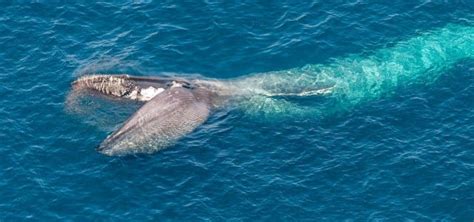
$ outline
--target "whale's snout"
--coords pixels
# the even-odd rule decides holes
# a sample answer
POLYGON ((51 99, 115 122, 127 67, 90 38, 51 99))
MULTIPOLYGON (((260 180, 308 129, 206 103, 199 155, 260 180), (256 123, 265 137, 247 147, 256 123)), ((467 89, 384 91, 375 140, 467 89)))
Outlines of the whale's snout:
POLYGON ((105 155, 112 156, 113 154, 111 146, 108 146, 103 143, 99 144, 96 148, 96 151, 100 153, 105 155))
POLYGON ((96 147, 96 151, 102 154, 110 156, 120 155, 120 152, 118 152, 122 149, 119 149, 120 145, 121 139, 120 135, 116 135, 112 134, 113 135, 110 135, 96 147))
MULTIPOLYGON (((136 138, 134 133, 128 134, 124 134, 120 132, 110 135, 96 147, 96 151, 102 154, 109 156, 123 156, 133 154, 142 151, 143 145, 142 143, 133 142, 136 138)), ((145 144, 150 141, 147 140, 145 144)))

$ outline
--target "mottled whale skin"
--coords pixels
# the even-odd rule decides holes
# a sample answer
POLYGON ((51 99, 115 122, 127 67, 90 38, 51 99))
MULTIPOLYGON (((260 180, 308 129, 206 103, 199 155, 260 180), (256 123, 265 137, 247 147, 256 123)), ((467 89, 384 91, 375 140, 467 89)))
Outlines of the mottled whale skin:
POLYGON ((183 136, 191 132, 206 120, 214 110, 228 104, 238 107, 245 113, 273 119, 292 118, 319 118, 352 108, 356 105, 388 95, 400 86, 432 83, 446 70, 462 60, 474 58, 474 26, 449 24, 444 27, 428 31, 388 47, 379 49, 367 54, 362 53, 332 60, 330 64, 311 64, 299 68, 248 75, 241 78, 222 80, 195 78, 176 78, 144 77, 124 75, 89 75, 80 78, 73 83, 72 94, 79 91, 90 91, 111 97, 146 102, 143 106, 125 122, 123 126, 106 138, 98 147, 99 152, 109 155, 123 155, 137 153, 151 153, 171 145, 183 136), (310 105, 295 102, 294 97, 324 96, 324 99, 310 105))

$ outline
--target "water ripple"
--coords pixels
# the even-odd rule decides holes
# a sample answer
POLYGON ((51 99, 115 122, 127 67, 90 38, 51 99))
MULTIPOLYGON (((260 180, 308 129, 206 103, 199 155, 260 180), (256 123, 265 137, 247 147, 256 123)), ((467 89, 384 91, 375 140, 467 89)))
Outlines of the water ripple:
POLYGON ((170 148, 154 155, 108 158, 95 152, 94 148, 112 129, 137 108, 137 104, 103 103, 99 100, 89 101, 90 110, 82 116, 75 116, 65 111, 64 101, 71 82, 78 76, 90 73, 127 73, 141 75, 171 73, 197 73, 206 77, 227 78, 262 72, 283 70, 311 64, 324 64, 355 53, 365 55, 449 23, 473 24, 474 7, 469 1, 444 2, 440 1, 400 1, 369 3, 364 1, 332 2, 247 2, 235 3, 215 1, 193 2, 160 2, 142 1, 118 4, 108 2, 63 4, 60 0, 35 3, 0 3, 0 144, 0 197, 1 221, 29 219, 38 220, 286 220, 358 221, 363 220, 421 220, 472 221, 474 180, 473 170, 474 122, 474 63, 470 60, 460 61, 452 68, 443 72, 433 85, 402 87, 392 94, 355 107, 346 113, 325 118, 254 119, 237 110, 221 110, 212 116, 208 122, 170 148))

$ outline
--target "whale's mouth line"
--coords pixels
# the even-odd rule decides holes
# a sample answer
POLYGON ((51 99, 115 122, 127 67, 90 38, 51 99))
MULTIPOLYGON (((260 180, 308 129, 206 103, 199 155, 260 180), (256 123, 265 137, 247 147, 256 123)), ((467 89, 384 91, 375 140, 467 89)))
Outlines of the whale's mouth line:
POLYGON ((77 91, 82 90, 89 90, 96 91, 104 95, 140 101, 149 101, 155 96, 170 88, 178 86, 189 89, 193 89, 197 87, 196 85, 187 80, 180 78, 156 77, 148 77, 125 75, 92 74, 81 77, 72 83, 73 89, 77 91))

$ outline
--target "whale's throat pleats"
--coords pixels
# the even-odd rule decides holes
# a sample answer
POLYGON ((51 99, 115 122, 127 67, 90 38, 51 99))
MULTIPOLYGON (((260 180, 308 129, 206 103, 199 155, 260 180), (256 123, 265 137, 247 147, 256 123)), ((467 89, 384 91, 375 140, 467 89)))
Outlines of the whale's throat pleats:
POLYGON ((92 94, 98 94, 106 97, 140 101, 145 102, 120 128, 105 139, 97 149, 101 152, 108 155, 123 155, 133 153, 150 153, 171 145, 183 136, 189 133, 204 122, 208 117, 213 104, 214 93, 204 87, 196 87, 189 82, 179 78, 145 77, 122 75, 88 75, 80 78, 74 82, 67 102, 69 106, 77 106, 74 101, 79 97, 87 97, 92 94))
POLYGON ((157 95, 145 104, 136 112, 116 131, 106 138, 97 149, 101 152, 108 155, 121 155, 133 153, 150 153, 166 147, 172 144, 185 135, 189 133, 204 122, 205 122, 209 115, 211 107, 208 92, 200 89, 191 89, 180 87, 172 87, 157 95))

